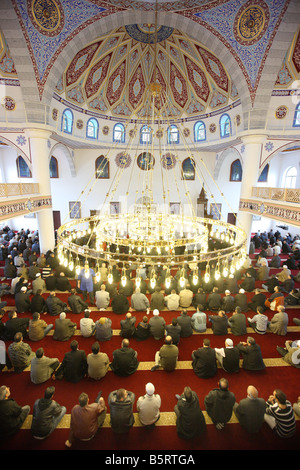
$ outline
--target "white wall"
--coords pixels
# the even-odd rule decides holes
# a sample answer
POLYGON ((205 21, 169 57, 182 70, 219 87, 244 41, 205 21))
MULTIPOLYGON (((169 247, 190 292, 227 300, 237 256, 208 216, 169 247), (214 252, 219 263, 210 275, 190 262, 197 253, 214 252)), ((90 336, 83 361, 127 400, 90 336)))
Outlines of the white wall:
MULTIPOLYGON (((109 202, 121 202, 121 210, 131 209, 136 200, 146 194, 145 187, 147 172, 140 170, 136 162, 136 153, 130 152, 132 161, 130 167, 125 169, 119 169, 116 164, 115 158, 119 151, 106 153, 94 149, 90 150, 75 150, 74 157, 76 175, 72 177, 68 161, 62 151, 54 151, 53 155, 57 158, 59 166, 59 179, 51 179, 51 187, 53 202, 53 209, 61 211, 61 223, 68 221, 69 201, 82 201, 82 217, 88 217, 91 210, 98 210, 102 212, 108 209, 103 207, 104 203, 109 205, 109 202), (100 155, 107 155, 110 163, 110 179, 95 179, 95 160, 100 155), (107 198, 107 193, 113 194, 107 198)), ((184 210, 188 211, 190 200, 195 211, 197 202, 203 183, 203 175, 207 172, 198 155, 194 155, 197 168, 195 180, 183 182, 181 178, 181 170, 180 161, 189 156, 183 151, 178 153, 178 161, 174 170, 168 170, 162 169, 159 163, 159 157, 155 154, 155 166, 153 172, 148 172, 148 177, 150 174, 149 186, 153 188, 153 202, 159 206, 163 203, 163 194, 166 194, 166 206, 171 202, 181 202, 184 210), (185 195, 188 191, 189 196, 185 195)), ((210 172, 213 172, 215 154, 206 152, 201 154, 210 172)))
MULTIPOLYGON (((94 176, 95 166, 95 159, 102 154, 107 155, 107 151, 94 149, 82 150, 74 150, 75 177, 70 166, 70 159, 62 148, 56 147, 49 155, 57 157, 59 168, 59 179, 51 179, 51 186, 53 209, 61 212, 61 223, 69 221, 69 201, 81 200, 82 204, 82 216, 87 218, 90 214, 90 210, 101 210, 107 194, 116 188, 112 197, 108 197, 106 202, 115 201, 121 202, 121 209, 130 208, 136 197, 141 197, 143 187, 141 182, 146 173, 139 169, 135 160, 135 152, 131 152, 132 163, 129 168, 119 171, 114 159, 121 148, 108 153, 110 160, 110 180, 95 180, 94 176)), ((155 168, 152 174, 153 194, 153 201, 159 205, 162 201, 163 189, 162 178, 164 174, 164 188, 166 196, 166 202, 180 202, 187 205, 189 201, 184 192, 188 191, 195 211, 196 211, 196 201, 202 188, 203 178, 208 196, 208 213, 213 200, 209 195, 213 194, 216 203, 222 203, 222 217, 226 222, 228 213, 238 211, 241 183, 237 182, 230 182, 230 164, 239 156, 243 157, 236 148, 226 149, 226 155, 222 162, 215 179, 214 172, 222 155, 214 152, 195 152, 193 156, 197 163, 197 172, 195 181, 186 181, 185 186, 181 179, 180 167, 177 162, 175 170, 161 170, 157 156, 155 168), (180 189, 178 194, 176 180, 180 189)), ((269 163, 270 167, 267 186, 274 187, 282 187, 282 176, 286 168, 290 166, 296 166, 298 173, 297 187, 300 188, 300 151, 295 152, 282 152, 273 156, 269 163)), ((24 178, 20 180, 17 176, 16 162, 17 152, 9 146, 0 147, 0 168, 2 172, 2 182, 12 183, 21 181, 32 182, 32 179, 24 178)), ((37 220, 19 217, 12 220, 9 224, 15 229, 26 228, 36 229, 37 220)), ((267 218, 253 222, 253 231, 260 230, 268 230, 277 226, 280 222, 271 220, 267 218)), ((178 160, 182 160, 188 156, 185 149, 177 152, 178 160)), ((289 231, 294 234, 300 232, 296 227, 289 226, 289 231)), ((258 185, 266 185, 264 182, 258 185)))

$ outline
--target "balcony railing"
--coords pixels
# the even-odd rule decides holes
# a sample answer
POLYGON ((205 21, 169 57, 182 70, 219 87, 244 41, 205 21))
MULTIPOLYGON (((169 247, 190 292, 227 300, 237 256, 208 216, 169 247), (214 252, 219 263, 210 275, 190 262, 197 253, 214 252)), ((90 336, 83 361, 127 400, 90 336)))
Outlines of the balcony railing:
POLYGON ((281 188, 261 187, 252 187, 252 196, 263 199, 282 201, 293 203, 300 203, 300 189, 281 188))
POLYGON ((39 184, 37 183, 4 183, 0 184, 0 198, 3 197, 22 196, 20 195, 38 194, 39 192, 39 184))

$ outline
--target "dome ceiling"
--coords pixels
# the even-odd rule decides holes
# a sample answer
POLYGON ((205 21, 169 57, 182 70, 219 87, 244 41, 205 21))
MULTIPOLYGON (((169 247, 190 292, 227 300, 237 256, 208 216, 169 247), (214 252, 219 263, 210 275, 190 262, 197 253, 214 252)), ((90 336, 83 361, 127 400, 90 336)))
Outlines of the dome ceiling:
POLYGON ((158 81, 161 85, 163 99, 155 103, 162 117, 193 115, 208 112, 224 106, 238 98, 238 93, 225 68, 218 58, 196 41, 192 40, 178 30, 164 26, 158 27, 156 34, 153 25, 142 24, 140 25, 130 25, 116 29, 108 34, 100 37, 79 51, 71 61, 57 84, 55 91, 68 101, 89 110, 125 117, 134 115, 141 118, 147 115, 145 103, 145 93, 151 82, 158 81))

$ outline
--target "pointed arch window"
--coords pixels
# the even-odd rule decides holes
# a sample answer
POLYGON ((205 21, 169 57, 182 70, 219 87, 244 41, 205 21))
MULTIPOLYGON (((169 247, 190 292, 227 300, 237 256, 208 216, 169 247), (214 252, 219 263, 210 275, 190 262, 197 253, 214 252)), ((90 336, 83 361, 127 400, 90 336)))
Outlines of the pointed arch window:
POLYGON ((229 115, 225 113, 220 118, 219 125, 220 123, 220 132, 221 138, 225 138, 230 136, 231 134, 231 121, 229 115))
POLYGON ((53 156, 51 156, 50 162, 49 164, 50 178, 57 178, 59 177, 58 170, 58 163, 57 159, 53 156))
POLYGON ((195 123, 194 128, 194 141, 196 142, 205 141, 206 139, 206 127, 203 121, 199 121, 195 123))
POLYGON ((195 180, 195 162, 192 158, 188 157, 182 163, 182 179, 185 180, 195 180))
POLYGON ((268 178, 269 166, 269 164, 267 164, 262 171, 258 179, 258 182, 267 182, 268 178))
POLYGON ((22 156, 19 156, 16 160, 17 169, 17 173, 19 178, 31 178, 32 176, 31 170, 30 169, 28 165, 22 156))
POLYGON ((125 143, 125 126, 121 123, 116 123, 113 129, 113 142, 125 143))
POLYGON ((72 111, 69 109, 65 109, 62 115, 62 132, 69 133, 67 134, 72 134, 73 126, 73 120, 74 120, 72 111))
POLYGON ((97 158, 95 162, 95 175, 96 179, 109 179, 110 175, 109 161, 108 158, 102 155, 97 158))
POLYGON ((241 163, 239 159, 238 159, 233 162, 232 163, 230 169, 230 181, 234 182, 238 182, 242 181, 242 167, 241 163))
POLYGON ((94 139, 98 139, 99 125, 97 119, 93 118, 90 118, 87 123, 86 130, 86 134, 87 138, 94 139))
POLYGON ((176 125, 173 124, 168 127, 167 134, 168 140, 168 144, 179 144, 179 131, 176 125))

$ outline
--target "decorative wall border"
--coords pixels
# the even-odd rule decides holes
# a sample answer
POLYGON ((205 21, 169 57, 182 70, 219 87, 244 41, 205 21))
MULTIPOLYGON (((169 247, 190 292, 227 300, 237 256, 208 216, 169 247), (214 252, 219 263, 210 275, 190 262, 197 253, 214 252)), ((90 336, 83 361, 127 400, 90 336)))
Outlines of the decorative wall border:
POLYGON ((293 206, 289 205, 277 204, 270 202, 253 200, 249 199, 240 199, 239 206, 239 210, 247 212, 269 218, 286 222, 288 224, 295 226, 300 226, 300 208, 293 206))
POLYGON ((52 208, 52 196, 37 196, 39 197, 34 197, 18 199, 7 201, 0 202, 0 220, 7 219, 14 217, 25 215, 30 213, 37 212, 43 209, 48 209, 52 208))

